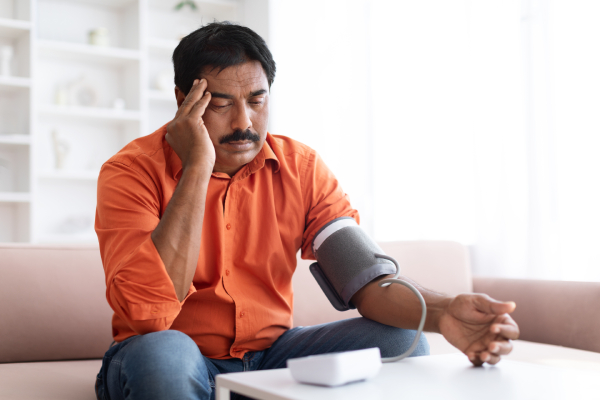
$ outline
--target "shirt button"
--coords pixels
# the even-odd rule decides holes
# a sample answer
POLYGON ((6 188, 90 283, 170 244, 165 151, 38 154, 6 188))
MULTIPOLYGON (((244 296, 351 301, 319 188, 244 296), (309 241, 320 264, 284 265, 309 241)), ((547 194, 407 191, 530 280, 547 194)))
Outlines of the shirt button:
POLYGON ((230 230, 231 228, 231 224, 227 224, 226 227, 227 230, 230 230))
POLYGON ((229 276, 230 275, 230 271, 228 270, 226 270, 226 275, 229 276))

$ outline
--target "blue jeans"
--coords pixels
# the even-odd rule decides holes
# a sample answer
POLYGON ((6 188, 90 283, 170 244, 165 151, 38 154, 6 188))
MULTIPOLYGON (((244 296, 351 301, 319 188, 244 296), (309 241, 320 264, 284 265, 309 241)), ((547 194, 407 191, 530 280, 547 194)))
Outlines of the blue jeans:
MULTIPOLYGON (((379 347, 382 357, 396 356, 404 352, 411 344, 416 332, 387 326, 365 318, 354 318, 346 320, 308 327, 296 327, 285 332, 267 350, 246 353, 243 359, 216 360, 205 357, 191 338, 180 331, 168 330, 133 337, 112 345, 106 353, 96 383, 96 392, 98 400, 145 399, 215 399, 215 376, 222 373, 285 368, 287 359, 326 353, 379 347)), ((411 356, 429 355, 429 346, 425 337, 421 336, 419 344, 411 356)))

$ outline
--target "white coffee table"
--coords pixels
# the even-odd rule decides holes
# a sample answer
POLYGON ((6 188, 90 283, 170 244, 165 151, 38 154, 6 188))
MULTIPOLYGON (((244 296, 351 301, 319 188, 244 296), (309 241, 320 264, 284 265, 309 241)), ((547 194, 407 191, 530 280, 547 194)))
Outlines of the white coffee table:
POLYGON ((230 391, 263 400, 339 400, 366 399, 370 400, 383 399, 484 399, 488 400, 575 399, 600 399, 600 372, 561 368, 509 360, 503 360, 496 366, 473 367, 462 353, 431 356, 410 358, 395 363, 385 364, 379 374, 369 381, 359 382, 336 388, 319 387, 297 383, 292 377, 288 369, 283 369, 224 374, 218 375, 216 379, 217 400, 229 400, 230 391))

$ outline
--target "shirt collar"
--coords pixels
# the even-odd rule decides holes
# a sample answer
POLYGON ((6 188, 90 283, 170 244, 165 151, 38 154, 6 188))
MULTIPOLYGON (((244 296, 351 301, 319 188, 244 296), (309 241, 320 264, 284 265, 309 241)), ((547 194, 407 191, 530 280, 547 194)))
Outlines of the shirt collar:
MULTIPOLYGON (((243 179, 264 167, 266 160, 273 160, 274 167, 272 172, 277 173, 280 168, 280 162, 270 146, 269 142, 273 140, 272 136, 267 132, 267 137, 261 150, 253 160, 247 164, 234 176, 236 180, 243 179)), ((164 138, 166 134, 166 124, 163 128, 164 132, 163 138, 167 152, 168 163, 170 166, 173 179, 177 180, 180 178, 180 174, 182 170, 182 164, 180 159, 164 138)))

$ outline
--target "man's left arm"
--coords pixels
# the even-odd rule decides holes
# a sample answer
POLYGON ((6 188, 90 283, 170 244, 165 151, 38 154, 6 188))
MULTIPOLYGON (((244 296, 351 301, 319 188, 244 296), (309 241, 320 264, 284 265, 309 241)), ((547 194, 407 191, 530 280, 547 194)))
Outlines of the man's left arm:
MULTIPOLYGON (((408 278, 401 278, 417 288, 424 298, 427 305, 427 317, 424 329, 426 331, 441 333, 447 341, 466 354, 474 365, 481 365, 485 362, 495 364, 500 361, 501 356, 510 353, 512 349, 511 341, 519 337, 519 327, 509 315, 515 308, 515 303, 497 301, 484 294, 463 294, 453 297, 427 290, 408 278)), ((362 316, 384 324, 405 329, 416 329, 419 324, 421 316, 421 305, 414 293, 404 286, 395 284, 383 288, 378 286, 378 282, 391 276, 376 279, 357 292, 351 300, 362 316)))

